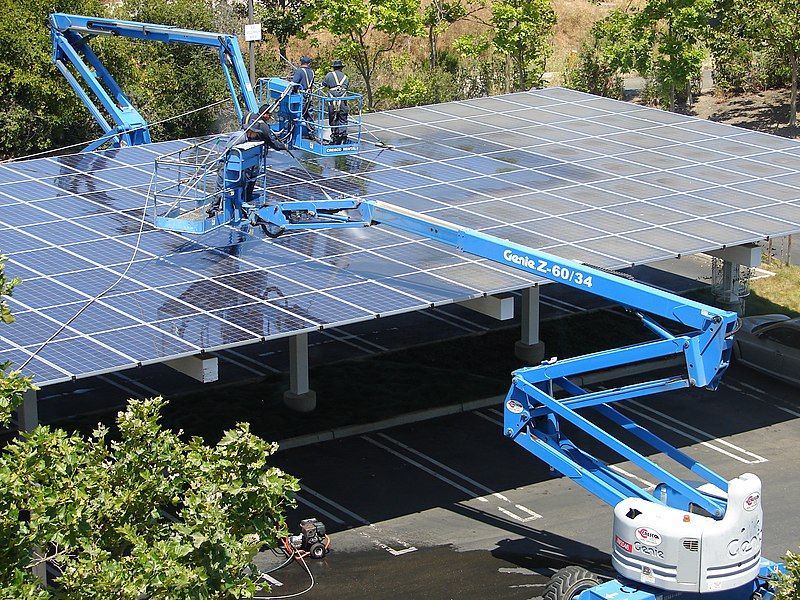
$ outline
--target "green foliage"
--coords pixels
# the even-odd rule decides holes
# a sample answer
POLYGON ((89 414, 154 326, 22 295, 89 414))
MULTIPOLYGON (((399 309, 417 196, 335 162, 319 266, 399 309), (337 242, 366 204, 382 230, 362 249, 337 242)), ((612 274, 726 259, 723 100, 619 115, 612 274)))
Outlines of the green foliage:
POLYGON ((515 66, 516 80, 516 88, 520 90, 529 88, 534 85, 540 85, 546 60, 552 49, 549 39, 556 21, 556 16, 551 4, 551 0, 496 0, 492 5, 491 23, 495 30, 493 41, 494 47, 500 52, 511 58, 515 66))
POLYGON ((569 88, 611 98, 619 99, 623 98, 623 81, 619 69, 614 66, 607 53, 603 51, 604 38, 593 37, 590 41, 583 44, 579 52, 568 59, 563 76, 564 85, 569 88))
MULTIPOLYGON (((11 370, 12 365, 10 361, 0 362, 0 425, 7 426, 11 420, 12 412, 22 403, 24 393, 31 389, 36 389, 29 377, 23 377, 16 371, 11 370)), ((11 296, 14 288, 21 281, 17 278, 8 281, 5 275, 6 257, 0 256, 0 322, 7 325, 15 322, 5 298, 11 296)))
POLYGON ((449 26, 463 19, 483 5, 483 2, 479 2, 473 6, 469 7, 460 0, 434 0, 423 10, 422 21, 428 32, 430 67, 434 68, 438 66, 439 56, 438 40, 440 35, 446 31, 449 26))
POLYGON ((423 30, 419 0, 319 0, 319 26, 330 32, 336 38, 336 51, 343 57, 351 62, 361 76, 365 86, 367 109, 372 110, 375 106, 375 96, 373 90, 373 79, 378 69, 382 66, 387 54, 394 49, 399 39, 404 36, 419 36, 423 30))
POLYGON ((595 27, 596 35, 603 41, 607 64, 622 71, 636 71, 650 80, 650 85, 655 101, 673 111, 679 94, 687 92, 691 83, 700 77, 703 58, 705 54, 703 43, 707 33, 712 0, 649 0, 642 8, 628 13, 616 11, 595 27))
POLYGON ((723 3, 725 10, 737 10, 738 20, 733 19, 729 29, 758 46, 769 48, 790 70, 791 87, 790 106, 790 125, 796 126, 797 118, 798 73, 800 69, 800 4, 794 0, 728 0, 723 3))
POLYGON ((100 129, 94 125, 91 117, 51 62, 51 45, 46 16, 53 10, 91 14, 102 14, 102 4, 97 0, 0 0, 0 115, 0 158, 22 155, 50 148, 55 143, 59 145, 84 141, 100 135, 100 129))
POLYGON ((0 546, 0 596, 72 599, 95 598, 137 599, 142 598, 189 599, 252 597, 256 590, 257 572, 251 560, 264 544, 271 545, 287 533, 283 514, 297 488, 297 480, 266 464, 276 447, 251 434, 246 424, 239 424, 212 447, 205 446, 199 437, 183 442, 177 434, 163 429, 158 422, 164 400, 131 401, 127 410, 118 414, 119 441, 109 441, 107 429, 99 426, 89 438, 41 427, 11 442, 0 456, 0 535, 6 542, 0 546), (30 564, 46 560, 58 572, 57 589, 35 590, 36 581, 29 571, 30 564))
POLYGON ((285 57, 289 40, 294 37, 302 39, 306 37, 308 27, 314 20, 316 14, 314 3, 303 0, 258 0, 256 11, 257 18, 262 25, 263 31, 273 35, 277 38, 279 52, 285 57))
POLYGON ((775 583, 777 590, 775 600, 798 600, 800 597, 800 554, 796 554, 788 551, 784 559, 786 569, 786 573, 779 576, 775 579, 775 583))
POLYGON ((422 67, 416 69, 404 78, 401 85, 397 87, 383 86, 375 94, 391 108, 397 108, 446 102, 458 99, 458 90, 456 80, 451 73, 441 68, 422 67))
MULTIPOLYGON (((106 65, 141 113, 152 123, 225 99, 229 95, 216 50, 183 44, 165 44, 118 38, 102 38, 96 45, 106 65)), ((113 10, 112 17, 209 31, 214 30, 214 14, 210 0, 124 0, 122 4, 113 10)), ((207 109, 151 128, 151 134, 155 139, 188 137, 208 134, 220 110, 207 109)))

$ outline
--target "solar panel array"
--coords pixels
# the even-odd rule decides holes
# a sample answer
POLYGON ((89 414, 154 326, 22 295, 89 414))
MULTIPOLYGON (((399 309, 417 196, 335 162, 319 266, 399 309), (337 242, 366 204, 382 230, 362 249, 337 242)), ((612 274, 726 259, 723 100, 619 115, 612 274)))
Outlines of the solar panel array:
MULTIPOLYGON (((9 256, 8 274, 23 279, 10 302, 18 324, 0 329, 0 356, 19 365, 90 300, 123 275, 122 281, 65 328, 25 369, 41 385, 298 333, 524 287, 537 280, 502 266, 471 258, 439 244, 381 226, 363 229, 295 232, 273 240, 245 227, 225 227, 198 237, 157 230, 143 217, 156 156, 184 147, 188 142, 175 142, 10 163, 0 166, 0 251, 9 256)), ((329 158, 303 157, 303 167, 282 154, 272 154, 267 193, 273 199, 306 199, 345 195, 383 200, 571 259, 614 269, 800 231, 800 142, 558 88, 544 90, 372 114, 366 117, 365 151, 358 156, 329 158), (372 136, 394 146, 391 150, 371 143, 372 136)))

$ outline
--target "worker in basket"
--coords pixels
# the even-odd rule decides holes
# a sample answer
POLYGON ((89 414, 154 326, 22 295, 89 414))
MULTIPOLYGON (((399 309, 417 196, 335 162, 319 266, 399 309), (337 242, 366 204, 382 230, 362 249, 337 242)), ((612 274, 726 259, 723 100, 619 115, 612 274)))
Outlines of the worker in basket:
MULTIPOLYGON (((348 119, 348 107, 347 100, 333 100, 327 102, 328 119, 331 130, 331 138, 330 143, 335 145, 348 143, 347 123, 348 119)), ((331 70, 324 78, 321 85, 326 89, 328 95, 334 98, 342 98, 348 94, 349 84, 349 79, 343 71, 344 63, 338 59, 333 61, 331 70)))
MULTIPOLYGON (((209 216, 213 216, 220 210, 223 191, 225 187, 225 165, 229 152, 238 145, 248 142, 258 141, 263 142, 267 152, 270 148, 280 151, 287 150, 286 145, 276 137, 269 125, 268 121, 271 115, 269 105, 262 105, 257 113, 249 112, 245 113, 242 122, 242 129, 229 134, 225 140, 224 150, 216 166, 216 187, 217 191, 214 195, 213 203, 206 211, 209 216)), ((259 166, 254 166, 244 171, 243 175, 246 181, 243 202, 252 202, 254 188, 259 174, 259 166)))
POLYGON ((305 55, 300 58, 300 67, 295 70, 292 77, 291 82, 295 87, 296 91, 302 93, 303 99, 302 119, 306 122, 306 126, 304 129, 304 137, 312 138, 312 133, 311 114, 312 104, 310 95, 315 81, 315 73, 311 65, 312 59, 305 55))

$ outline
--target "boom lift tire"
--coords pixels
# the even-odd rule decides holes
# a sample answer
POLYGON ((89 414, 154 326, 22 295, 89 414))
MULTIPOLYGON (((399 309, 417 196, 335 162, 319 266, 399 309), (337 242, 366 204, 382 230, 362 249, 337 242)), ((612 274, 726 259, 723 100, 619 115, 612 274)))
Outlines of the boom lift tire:
POLYGON ((569 566, 558 571, 553 575, 545 588, 543 596, 543 600, 576 600, 580 593, 593 587, 601 583, 601 579, 593 573, 581 567, 575 566, 569 566))

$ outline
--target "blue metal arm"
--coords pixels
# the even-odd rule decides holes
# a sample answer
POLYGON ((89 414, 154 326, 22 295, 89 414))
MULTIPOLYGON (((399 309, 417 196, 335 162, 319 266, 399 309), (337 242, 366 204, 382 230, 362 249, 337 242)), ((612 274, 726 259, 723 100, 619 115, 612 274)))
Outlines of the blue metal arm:
POLYGON ((284 230, 333 227, 361 227, 378 223, 432 239, 493 262, 610 299, 628 308, 660 339, 516 370, 505 403, 504 427, 506 435, 610 505, 633 496, 685 510, 695 507, 718 519, 725 515, 725 500, 699 491, 696 486, 676 477, 578 412, 588 408, 722 490, 727 491, 726 480, 610 406, 616 402, 692 386, 715 389, 730 360, 733 334, 737 324, 737 315, 632 281, 614 273, 569 260, 380 201, 337 200, 313 202, 285 202, 255 210, 251 218, 273 228, 273 236, 284 230), (682 354, 686 368, 680 375, 625 385, 614 389, 588 392, 570 379, 581 374, 682 354), (641 489, 609 468, 607 464, 577 447, 562 431, 561 422, 569 423, 663 482, 654 494, 641 489), (680 324, 688 332, 675 335, 654 320, 654 316, 680 324), (328 211, 347 211, 335 222, 328 211))
POLYGON ((217 48, 220 61, 238 118, 243 118, 243 110, 257 112, 258 105, 238 43, 236 36, 226 34, 183 29, 170 26, 99 18, 59 13, 52 13, 50 17, 51 36, 53 49, 52 60, 99 124, 105 135, 83 151, 93 150, 109 141, 116 145, 134 145, 151 142, 148 123, 132 104, 113 77, 90 47, 88 42, 97 35, 112 35, 142 40, 195 45, 217 48), (88 92, 71 70, 71 65, 87 87, 88 92), (114 126, 105 118, 103 111, 109 116, 114 126), (100 107, 92 99, 92 94, 99 101, 100 107))

